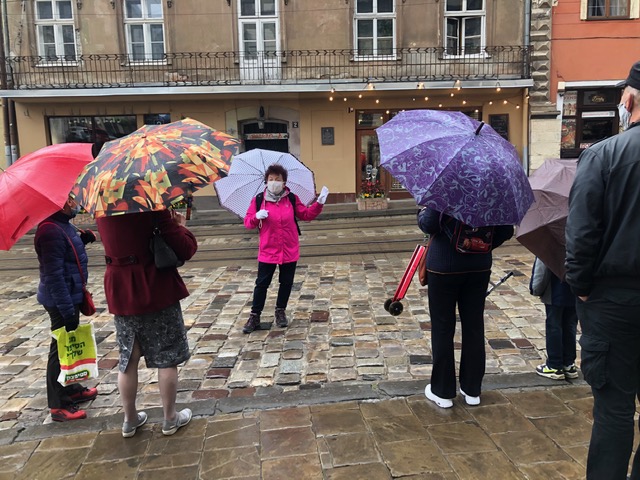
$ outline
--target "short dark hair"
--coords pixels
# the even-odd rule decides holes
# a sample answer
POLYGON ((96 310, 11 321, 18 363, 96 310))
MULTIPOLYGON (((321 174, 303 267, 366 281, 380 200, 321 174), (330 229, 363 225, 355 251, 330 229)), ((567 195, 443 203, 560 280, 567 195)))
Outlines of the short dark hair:
POLYGON ((288 173, 286 169, 282 166, 278 164, 273 164, 269 166, 265 172, 264 179, 265 183, 266 183, 269 175, 272 174, 277 175, 281 175, 284 182, 286 182, 288 177, 288 173))

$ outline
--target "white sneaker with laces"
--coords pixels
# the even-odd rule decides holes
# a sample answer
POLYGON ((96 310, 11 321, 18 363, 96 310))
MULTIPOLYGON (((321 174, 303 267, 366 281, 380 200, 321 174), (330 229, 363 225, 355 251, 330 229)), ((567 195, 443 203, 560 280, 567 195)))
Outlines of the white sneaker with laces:
POLYGON ((467 395, 461 388, 460 392, 464 398, 466 403, 471 406, 476 406, 480 404, 480 398, 481 397, 477 396, 476 397, 467 395))
POLYGON ((442 398, 432 393, 430 384, 428 384, 425 389, 425 394, 426 398, 432 401, 438 406, 442 408, 449 408, 453 407, 453 400, 449 399, 442 398))

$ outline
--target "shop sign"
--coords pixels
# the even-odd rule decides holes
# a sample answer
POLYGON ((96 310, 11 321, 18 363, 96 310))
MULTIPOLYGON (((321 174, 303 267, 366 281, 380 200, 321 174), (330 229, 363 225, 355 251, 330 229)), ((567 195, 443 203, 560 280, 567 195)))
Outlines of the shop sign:
POLYGON ((289 139, 289 134, 287 133, 252 133, 244 135, 246 140, 272 140, 289 139))
POLYGON ((608 118, 615 117, 615 112, 613 111, 597 111, 595 112, 582 112, 582 118, 608 118))

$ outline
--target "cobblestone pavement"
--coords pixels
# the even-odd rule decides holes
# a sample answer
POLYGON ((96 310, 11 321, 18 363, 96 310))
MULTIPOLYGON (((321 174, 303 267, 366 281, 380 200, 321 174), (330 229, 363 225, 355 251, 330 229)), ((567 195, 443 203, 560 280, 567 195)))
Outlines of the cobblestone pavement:
MULTIPOLYGON (((255 261, 240 261, 224 266, 210 266, 205 262, 190 262, 180 270, 192 295, 182 302, 192 358, 180 368, 179 402, 277 394, 283 392, 322 388, 328 385, 374 385, 383 381, 427 381, 431 371, 430 328, 425 289, 414 283, 409 289, 401 316, 391 317, 382 306, 393 294, 411 253, 361 254, 311 257, 305 261, 304 245, 358 241, 392 242, 400 238, 420 239, 411 217, 403 225, 386 232, 383 218, 378 228, 360 229, 333 222, 333 228, 306 229, 302 238, 303 252, 288 310, 291 325, 285 330, 272 325, 276 288, 271 287, 263 318, 263 329, 246 336, 240 330, 248 315, 256 271, 255 261)), ((0 288, 0 430, 41 424, 49 421, 46 402, 45 371, 50 339, 48 316, 36 300, 37 264, 28 238, 8 252, 0 253, 0 267, 22 257, 31 270, 13 272, 0 288)), ((488 297, 486 313, 487 375, 531 372, 544 358, 544 306, 528 293, 528 282, 533 256, 513 241, 506 246, 496 251, 492 278, 494 282, 511 270, 516 274, 488 297)), ((100 377, 96 383, 100 394, 86 409, 89 417, 106 417, 122 411, 116 387, 118 355, 112 318, 106 311, 101 287, 103 267, 92 266, 89 287, 100 310, 92 319, 98 342, 100 377)), ((232 244, 256 246, 255 236, 219 236, 213 228, 197 232, 202 250, 232 244)), ((140 408, 160 405, 157 376, 153 370, 140 368, 140 408)), ((103 246, 95 243, 88 248, 92 264, 98 264, 103 246)), ((459 355, 459 331, 456 338, 457 359, 459 355)))

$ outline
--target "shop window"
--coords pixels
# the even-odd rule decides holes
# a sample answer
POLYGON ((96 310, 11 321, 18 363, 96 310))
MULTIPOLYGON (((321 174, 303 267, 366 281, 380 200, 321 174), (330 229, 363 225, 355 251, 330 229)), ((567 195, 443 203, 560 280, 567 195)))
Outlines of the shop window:
POLYGON ((131 61, 135 62, 158 61, 164 60, 165 52, 164 25, 162 0, 124 0, 125 20, 125 28, 127 43, 128 54, 131 61))
POLYGON ((145 125, 159 125, 171 123, 171 114, 145 114, 143 117, 143 121, 145 125))
POLYGON ((36 0, 35 5, 35 20, 38 56, 43 57, 44 62, 76 62, 76 42, 72 0, 36 0))
POLYGON ((75 142, 84 143, 105 142, 128 135, 137 129, 136 115, 127 115, 125 116, 114 116, 48 117, 48 121, 51 144, 75 142))
POLYGON ((595 143, 618 133, 619 129, 619 122, 617 110, 617 106, 620 96, 620 89, 612 88, 599 89, 571 90, 565 91, 563 99, 561 134, 561 158, 576 158, 585 149, 595 143))
POLYGON ((355 7, 354 29, 356 50, 359 57, 368 57, 372 56, 381 57, 392 57, 394 53, 395 43, 395 8, 393 0, 357 0, 355 7))
POLYGON ((447 55, 458 56, 480 54, 485 44, 485 19, 484 0, 446 0, 445 7, 445 50, 447 55))

